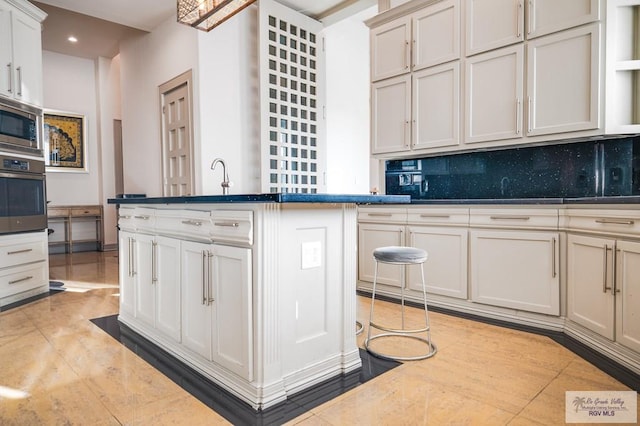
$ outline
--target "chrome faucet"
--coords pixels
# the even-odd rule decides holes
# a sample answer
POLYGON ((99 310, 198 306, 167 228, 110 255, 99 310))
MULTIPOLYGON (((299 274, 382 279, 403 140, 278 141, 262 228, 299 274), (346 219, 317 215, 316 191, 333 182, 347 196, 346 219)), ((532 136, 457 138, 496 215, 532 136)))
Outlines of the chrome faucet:
POLYGON ((214 159, 211 165, 211 170, 215 170, 216 167, 218 163, 222 164, 223 172, 223 180, 221 184, 223 191, 223 195, 228 195, 229 191, 229 189, 232 184, 229 180, 229 177, 226 170, 226 166, 224 160, 221 158, 217 158, 215 159, 214 159))

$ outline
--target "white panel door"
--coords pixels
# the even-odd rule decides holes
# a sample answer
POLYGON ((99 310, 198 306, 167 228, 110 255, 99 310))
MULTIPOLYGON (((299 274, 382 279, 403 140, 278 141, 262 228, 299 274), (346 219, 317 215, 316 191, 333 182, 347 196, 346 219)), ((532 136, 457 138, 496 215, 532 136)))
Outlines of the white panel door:
POLYGON ((599 334, 612 340, 614 339, 614 311, 615 299, 612 295, 613 273, 612 251, 616 240, 575 235, 568 234, 567 242, 567 315, 569 319, 599 334))
POLYGON ((136 318, 150 326, 155 328, 155 315, 156 311, 155 306, 155 288, 153 268, 153 251, 154 237, 142 234, 136 234, 133 254, 135 275, 135 314, 136 318))
POLYGON ((413 70, 417 70, 460 58, 460 5, 459 0, 446 0, 425 8, 413 15, 413 48, 413 70))
POLYGON ((0 95, 9 97, 13 97, 14 90, 13 75, 13 55, 12 32, 12 19, 11 14, 12 8, 4 2, 0 1, 0 41, 0 68, 0 95))
POLYGON ((615 287, 616 305, 616 341, 639 353, 640 351, 640 243, 627 241, 617 241, 616 246, 616 270, 617 274, 615 287))
POLYGON ((155 270, 156 310, 155 314, 156 322, 155 320, 156 328, 164 334, 179 342, 181 338, 181 331, 180 326, 181 322, 180 313, 181 296, 180 281, 180 240, 166 237, 156 236, 155 241, 153 260, 153 266, 155 270))
POLYGON ((594 129, 600 128, 600 48, 600 27, 598 23, 532 40, 527 45, 527 132, 529 136, 594 129))
POLYGON ((133 317, 135 314, 135 273, 136 275, 134 259, 135 251, 134 245, 135 243, 135 234, 121 230, 119 233, 119 239, 118 243, 120 268, 119 267, 120 307, 120 312, 133 317))
POLYGON ((559 233, 545 232, 498 231, 483 231, 471 230, 470 235, 471 287, 473 301, 498 306, 552 315, 560 315, 559 251, 558 246, 559 233))
POLYGON ((524 40, 524 0, 466 0, 466 55, 468 56, 516 43, 524 40))
MULTIPOLYGON (((375 262, 373 256, 373 252, 377 247, 392 246, 400 246, 404 245, 404 226, 396 225, 372 224, 358 224, 358 230, 359 234, 358 241, 358 279, 362 281, 373 282, 375 270, 375 262)), ((402 266, 379 263, 378 270, 377 282, 399 288, 403 285, 404 272, 402 266)))
POLYGON ((13 44, 13 56, 14 60, 13 71, 14 86, 16 99, 39 106, 43 106, 42 51, 42 33, 41 24, 37 21, 18 10, 14 10, 12 14, 13 44))
POLYGON ((372 84, 371 105, 371 150, 373 154, 406 151, 410 150, 411 136, 411 75, 405 75, 381 81, 372 84))
POLYGON ((465 74, 465 143, 472 143, 508 139, 522 138, 524 68, 523 45, 517 45, 467 58, 465 74))
POLYGON ((460 72, 460 65, 458 60, 450 63, 415 72, 413 76, 413 139, 413 150, 428 148, 459 145, 460 72))
POLYGON ((598 20, 600 16, 600 0, 528 0, 527 36, 529 39, 580 25, 598 20))
POLYGON ((192 150, 190 96, 188 83, 184 83, 161 95, 162 103, 163 153, 163 196, 178 196, 193 195, 192 150))
MULTIPOLYGON (((429 255, 424 265, 427 292, 437 294, 464 299, 467 299, 467 266, 468 234, 467 229, 459 229, 455 228, 418 226, 408 228, 409 236, 409 246, 425 249, 429 255)), ((422 285, 419 267, 409 266, 408 271, 407 285, 411 290, 422 291, 422 285)))
POLYGON ((371 81, 376 81, 401 74, 409 72, 411 63, 410 47, 411 33, 411 16, 406 16, 371 30, 370 36, 371 66, 371 81))

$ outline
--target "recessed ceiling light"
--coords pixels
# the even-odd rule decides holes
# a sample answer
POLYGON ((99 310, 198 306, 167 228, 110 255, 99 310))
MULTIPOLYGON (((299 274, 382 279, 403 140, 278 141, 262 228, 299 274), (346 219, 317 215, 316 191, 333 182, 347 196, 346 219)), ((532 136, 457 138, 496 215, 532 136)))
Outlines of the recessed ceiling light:
POLYGON ((72 43, 75 43, 79 40, 74 36, 69 36, 68 39, 68 41, 72 43))

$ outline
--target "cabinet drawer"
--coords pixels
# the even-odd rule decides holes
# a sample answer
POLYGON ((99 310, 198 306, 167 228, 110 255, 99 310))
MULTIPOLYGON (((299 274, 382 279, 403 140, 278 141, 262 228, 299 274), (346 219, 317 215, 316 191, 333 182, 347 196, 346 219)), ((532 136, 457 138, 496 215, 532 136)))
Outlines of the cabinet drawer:
POLYGON ((163 210, 157 210, 155 217, 155 232, 160 235, 176 236, 176 237, 189 240, 192 239, 198 241, 209 241, 209 237, 212 228, 211 217, 211 213, 207 211, 163 210))
POLYGON ((0 272, 0 298, 2 298, 30 290, 43 285, 47 283, 47 262, 43 261, 36 263, 17 267, 4 270, 0 272))
POLYGON ((379 223, 390 223, 405 224, 407 220, 407 208, 397 208, 381 207, 377 208, 373 207, 367 207, 365 208, 359 208, 358 213, 358 222, 379 223))
POLYGON ((118 225, 121 230, 135 230, 134 224, 134 220, 133 218, 135 214, 135 209, 130 207, 123 207, 121 206, 118 210, 118 225))
POLYGON ((214 242, 222 241, 242 243, 251 245, 253 242, 253 213, 250 211, 212 211, 211 217, 213 228, 211 232, 211 237, 214 242))
POLYGON ((71 216, 75 217, 90 216, 101 216, 101 211, 100 207, 96 206, 86 206, 88 207, 75 208, 71 208, 70 211, 71 216))
POLYGON ((132 223, 136 230, 142 231, 153 232, 155 228, 156 224, 156 210, 149 208, 136 207, 133 212, 131 219, 132 223))
POLYGON ((48 218, 63 218, 68 216, 69 214, 69 210, 68 208, 60 207, 47 207, 47 214, 48 218))
POLYGON ((8 239, 3 239, 0 243, 0 268, 4 268, 29 263, 45 260, 47 256, 47 240, 43 237, 17 236, 13 236, 8 239))
POLYGON ((408 210, 407 220, 409 224, 425 224, 448 225, 467 226, 469 223, 469 209, 435 208, 418 208, 410 207, 408 210))
POLYGON ((530 209, 486 209, 478 210, 470 209, 470 227, 493 228, 498 228, 539 229, 558 229, 558 213, 557 209, 538 209, 534 210, 530 209))
POLYGON ((570 210, 566 212, 565 226, 569 230, 582 231, 607 234, 640 235, 640 212, 636 211, 580 211, 570 210))

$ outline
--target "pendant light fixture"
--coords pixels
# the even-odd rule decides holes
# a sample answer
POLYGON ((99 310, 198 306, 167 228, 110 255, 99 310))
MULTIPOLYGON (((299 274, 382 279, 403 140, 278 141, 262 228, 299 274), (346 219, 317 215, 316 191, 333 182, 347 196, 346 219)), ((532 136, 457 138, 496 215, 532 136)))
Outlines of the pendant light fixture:
POLYGON ((177 0, 177 21, 204 31, 209 31, 256 1, 257 0, 177 0))

